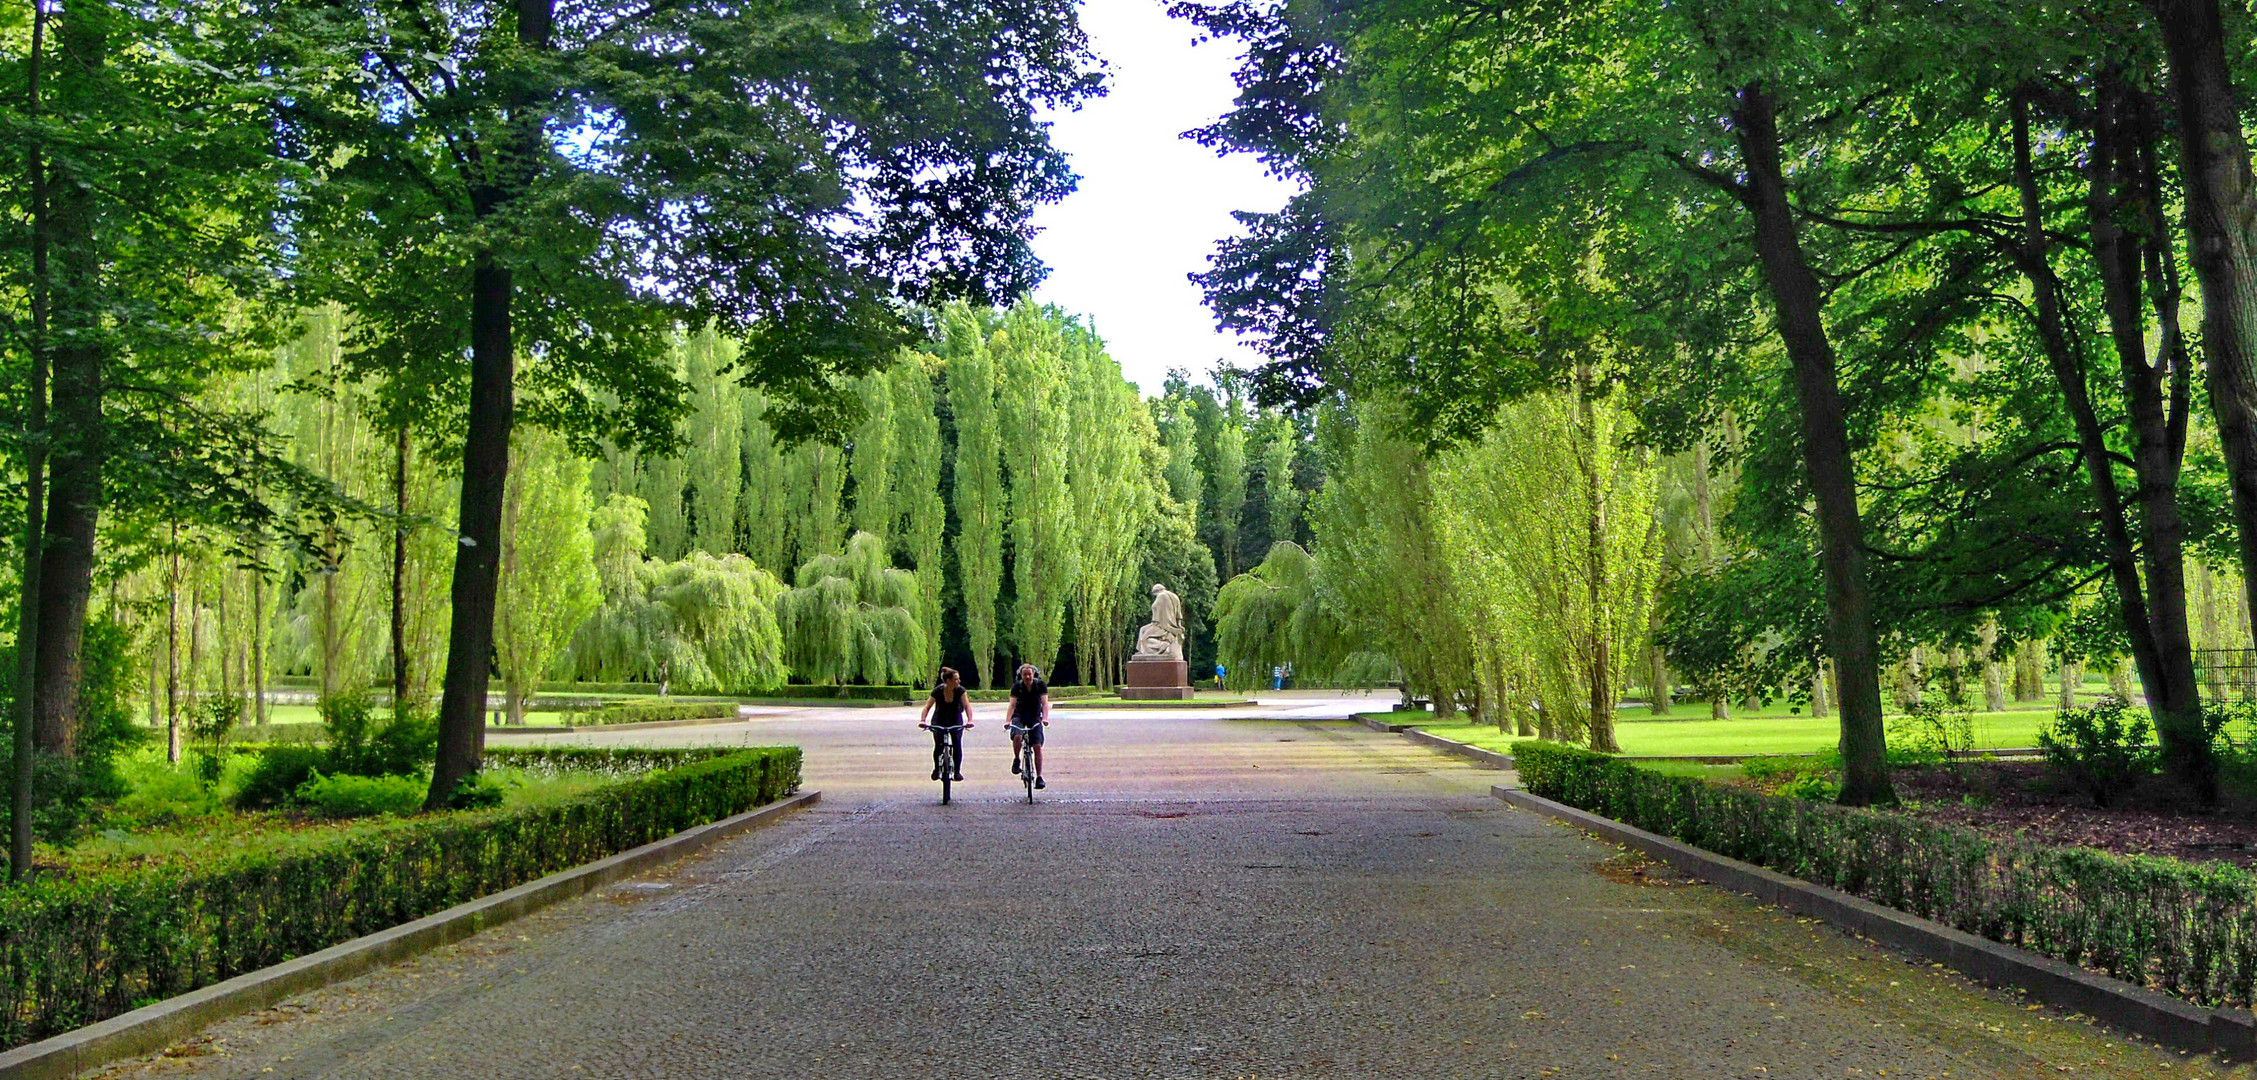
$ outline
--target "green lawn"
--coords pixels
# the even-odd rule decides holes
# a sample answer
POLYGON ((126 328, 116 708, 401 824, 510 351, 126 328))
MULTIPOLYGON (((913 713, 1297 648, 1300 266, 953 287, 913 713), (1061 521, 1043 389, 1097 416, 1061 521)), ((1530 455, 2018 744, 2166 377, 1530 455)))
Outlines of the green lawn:
MULTIPOLYGON (((1764 717, 1718 721, 1653 721, 1625 717, 1617 719, 1617 739, 1624 753, 1632 755, 1695 755, 1800 754, 1838 745, 1839 718, 1764 717)), ((1976 748, 2014 748, 2035 746, 2036 732, 2052 717, 2049 711, 2034 710, 1974 714, 1973 723, 1976 748)), ((1505 750, 1520 737, 1485 724, 1427 722, 1432 715, 1424 713, 1373 714, 1395 723, 1416 722, 1424 731, 1489 749, 1505 750)))

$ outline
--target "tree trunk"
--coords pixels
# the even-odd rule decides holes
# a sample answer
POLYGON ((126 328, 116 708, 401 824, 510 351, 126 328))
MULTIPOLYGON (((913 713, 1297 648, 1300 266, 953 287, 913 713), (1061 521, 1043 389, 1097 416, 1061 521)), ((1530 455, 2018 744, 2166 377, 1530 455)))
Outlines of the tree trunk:
POLYGON ((2210 380, 2210 397, 2231 484, 2245 591, 2257 587, 2257 236, 2257 193, 2227 55, 2225 30, 2217 0, 2150 0, 2165 41, 2177 114, 2185 222, 2191 258, 2202 289, 2202 340, 2210 380))
POLYGON ((2113 216, 2127 178, 2119 163, 2136 163, 2136 145, 2125 145, 2123 105, 2105 78, 2097 114, 2092 183, 2094 257, 2103 280, 2106 307, 2120 363, 2135 440, 2135 463, 2143 509, 2143 543, 2134 543, 2106 437, 2091 396, 2082 359, 2070 337, 2060 283, 2050 263, 2052 241, 2046 232, 2032 158, 2028 99, 2017 95, 2012 107, 2014 177, 2021 203, 2021 238, 2012 253, 2032 289, 2039 337, 2073 425, 2097 509, 2120 618, 2149 698, 2148 704, 2173 780, 2207 806, 2216 800, 2216 780, 2200 715, 2199 693, 2187 627, 2180 520, 2176 500, 2179 457, 2171 439, 2159 372, 2146 362, 2144 313, 2139 294, 2140 251, 2113 216))
POLYGON ((1606 598, 1611 570, 1607 556, 1607 478, 1601 475, 1597 426, 1591 403, 1592 373, 1587 363, 1577 367, 1577 417, 1582 428, 1580 460, 1583 474, 1586 524, 1587 602, 1591 645, 1588 737, 1591 750, 1609 753, 1619 752, 1614 730, 1614 696, 1611 639, 1612 620, 1608 618, 1606 598))
POLYGON ((178 602, 181 579, 177 521, 170 527, 171 545, 167 599, 167 620, 165 710, 167 734, 167 761, 177 763, 180 759, 181 743, 179 731, 179 693, 180 683, 178 602))
POLYGON ((1649 646, 1648 651, 1650 698, 1650 712, 1656 716, 1667 716, 1671 714, 1673 699, 1670 674, 1665 651, 1659 647, 1649 646))
POLYGON ((2058 692, 2058 707, 2065 710, 2077 708, 2077 695, 2082 682, 2082 665, 2064 659, 2060 665, 2060 682, 2058 692))
POLYGON ((2044 655, 2044 646, 2042 642, 2034 639, 2024 639, 2017 648, 2013 699, 2018 702, 2040 701, 2046 696, 2043 683, 2044 655))
POLYGON ((447 806, 458 786, 477 770, 482 751, 500 561, 501 523, 513 413, 512 272, 487 254, 479 253, 473 275, 471 388, 458 521, 460 535, 451 591, 452 605, 448 658, 439 716, 440 742, 426 809, 447 806))
MULTIPOLYGON (((47 448, 49 287, 47 174, 43 149, 35 140, 27 150, 27 169, 31 200, 31 266, 29 367, 23 412, 26 470, 24 539, 21 554, 15 692, 11 705, 12 751, 9 882, 19 882, 28 874, 33 856, 32 824, 38 655, 47 448)), ((36 126, 42 103, 47 15, 46 0, 34 0, 27 64, 27 116, 36 126)))
POLYGON ((405 577, 407 562, 407 502, 410 443, 408 425, 403 420, 395 432, 393 480, 394 527, 390 589, 390 613, 392 712, 395 717, 405 715, 414 706, 410 694, 410 672, 406 641, 405 577))
POLYGON ((1732 118, 1748 181, 1741 194, 1753 220, 1756 248, 1774 305, 1778 331, 1793 368, 1807 478, 1815 505, 1827 602, 1826 653, 1835 661, 1841 710, 1842 804, 1865 805, 1896 801, 1887 766, 1872 605, 1850 447, 1833 350, 1822 320, 1823 295, 1801 248, 1783 174, 1774 100, 1762 85, 1750 85, 1738 94, 1732 118))
POLYGON ((251 576, 253 607, 251 640, 251 691, 253 695, 253 723, 263 729, 269 721, 265 689, 264 641, 266 632, 265 611, 265 588, 263 546, 255 549, 254 559, 257 565, 251 576))
MULTIPOLYGON (((74 754, 84 628, 91 591, 98 515, 103 498, 103 465, 107 450, 103 398, 106 357, 102 321, 102 260, 96 245, 96 216, 91 185, 68 175, 67 167, 58 161, 49 185, 49 235, 53 270, 50 321, 62 346, 50 350, 53 416, 39 601, 33 728, 37 750, 66 755, 74 754)), ((107 38, 100 16, 74 9, 63 19, 58 34, 60 78, 96 80, 106 62, 107 38)))
POLYGON ((1831 689, 1832 675, 1830 662, 1822 658, 1815 664, 1812 682, 1812 710, 1811 715, 1815 718, 1825 718, 1831 714, 1831 689))
POLYGON ((1982 628, 1980 635, 1982 650, 1982 682, 1985 711, 2000 712, 2006 708, 2006 700, 2004 670, 1997 649, 1999 631, 1995 618, 1982 628))

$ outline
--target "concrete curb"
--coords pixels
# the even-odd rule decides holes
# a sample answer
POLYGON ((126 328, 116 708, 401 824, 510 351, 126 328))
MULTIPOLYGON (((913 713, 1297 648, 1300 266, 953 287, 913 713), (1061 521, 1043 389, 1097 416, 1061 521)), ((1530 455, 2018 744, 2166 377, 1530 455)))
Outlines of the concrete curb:
POLYGON ((489 734, 534 734, 640 730, 735 723, 747 719, 740 714, 731 716, 610 724, 576 725, 542 725, 488 726, 484 730, 489 734))
POLYGON ((1986 984, 2022 989, 2049 1005, 2076 1012, 2175 1049, 2212 1052, 2234 1061, 2257 1059, 2257 1014, 2237 1009, 2207 1009, 2031 952, 1985 939, 1841 892, 1710 852, 1514 788, 1492 787, 1492 795, 1508 804, 1568 822, 1611 841, 1632 847, 1689 875, 1800 914, 1816 917, 1892 948, 1945 965, 1986 984))
POLYGON ((820 791, 808 791, 623 852, 397 926, 184 994, 79 1029, 0 1053, 0 1080, 41 1080, 74 1076, 119 1060, 162 1049, 208 1025, 436 948, 685 855, 819 801, 820 791))
POLYGON ((1402 726, 1398 728, 1399 734, 1410 740, 1444 752, 1468 759, 1485 768, 1508 770, 1515 767, 1513 757, 1434 735, 1416 727, 1402 726))
POLYGON ((1409 729, 1412 725, 1393 723, 1379 720, 1367 714, 1356 714, 1353 718, 1359 723, 1372 730, 1387 733, 1400 733, 1409 729))

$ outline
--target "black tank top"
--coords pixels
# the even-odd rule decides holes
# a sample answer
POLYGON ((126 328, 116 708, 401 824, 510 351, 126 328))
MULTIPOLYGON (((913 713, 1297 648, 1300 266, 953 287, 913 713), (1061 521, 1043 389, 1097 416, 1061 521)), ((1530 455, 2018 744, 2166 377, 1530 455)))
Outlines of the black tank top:
POLYGON ((961 725, 964 721, 964 708, 965 692, 961 687, 955 692, 954 700, 950 700, 944 686, 936 686, 931 694, 931 698, 936 704, 930 724, 937 727, 951 727, 961 725))

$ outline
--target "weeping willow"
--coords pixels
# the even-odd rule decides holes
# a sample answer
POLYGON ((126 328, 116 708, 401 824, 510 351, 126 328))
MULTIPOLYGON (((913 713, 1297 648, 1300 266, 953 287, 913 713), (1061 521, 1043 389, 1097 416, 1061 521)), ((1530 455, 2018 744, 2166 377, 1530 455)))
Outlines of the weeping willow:
POLYGON ((1298 674, 1317 681, 1361 683, 1385 677, 1393 665, 1375 661, 1372 654, 1355 649, 1343 623, 1322 595, 1318 562, 1295 542, 1277 541, 1258 565, 1227 582, 1218 593, 1215 610, 1218 660, 1226 667, 1228 684, 1235 689, 1254 689, 1266 682, 1272 669, 1290 664, 1298 674))
POLYGON ((647 510, 635 497, 615 495, 594 516, 592 532, 595 561, 604 596, 604 605, 575 631, 568 660, 580 678, 604 681, 656 681, 680 691, 750 695, 781 684, 786 678, 783 639, 776 614, 783 584, 743 555, 714 556, 697 550, 674 562, 642 558, 647 510))
POLYGON ((854 682, 893 685, 922 682, 928 674, 927 636, 916 615, 923 601, 915 573, 890 567, 885 540, 874 533, 856 532, 839 555, 818 555, 799 568, 795 587, 783 593, 776 606, 783 635, 784 657, 793 672, 811 682, 837 684, 854 682))

